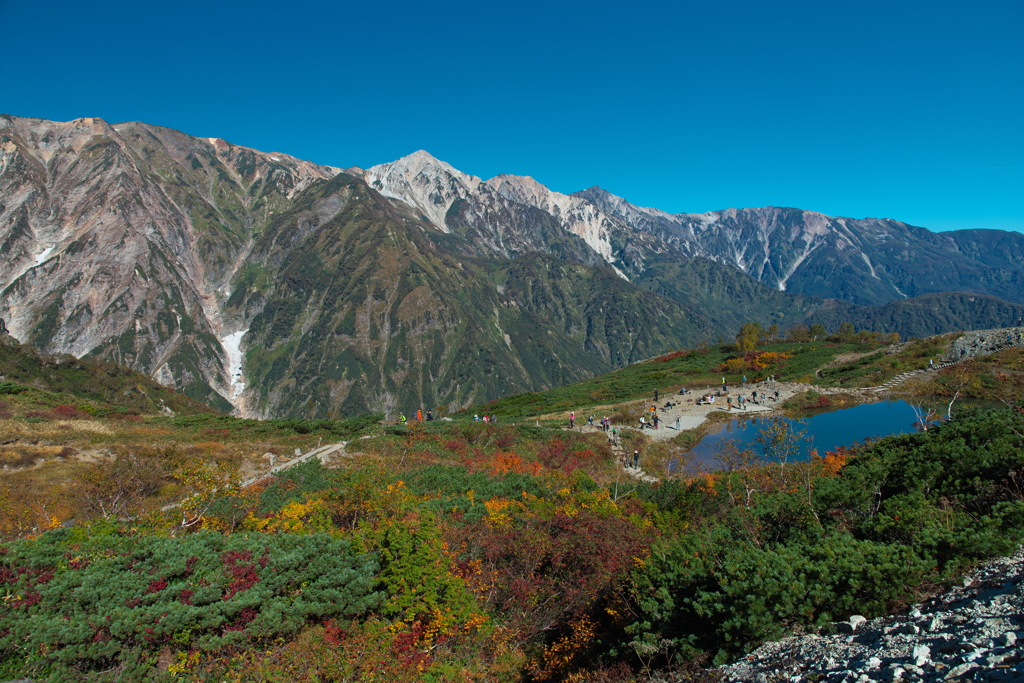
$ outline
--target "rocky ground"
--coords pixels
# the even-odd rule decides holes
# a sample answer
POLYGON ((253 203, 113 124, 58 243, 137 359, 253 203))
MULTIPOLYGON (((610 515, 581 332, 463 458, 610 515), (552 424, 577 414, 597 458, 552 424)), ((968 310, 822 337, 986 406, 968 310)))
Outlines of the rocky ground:
POLYGON ((900 614, 868 620, 856 615, 836 625, 841 633, 834 635, 804 635, 766 644, 744 659, 720 670, 722 681, 734 682, 819 681, 833 683, 860 683, 870 681, 982 681, 1024 682, 1024 549, 1010 557, 997 559, 966 577, 960 585, 929 601, 900 614))

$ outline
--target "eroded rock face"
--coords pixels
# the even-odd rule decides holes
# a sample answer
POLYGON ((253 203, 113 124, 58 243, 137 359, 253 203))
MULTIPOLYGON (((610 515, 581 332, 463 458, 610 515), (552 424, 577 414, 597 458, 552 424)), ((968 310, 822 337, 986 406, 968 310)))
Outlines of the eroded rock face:
POLYGON ((1024 550, 1010 557, 997 559, 964 579, 961 585, 927 602, 900 614, 864 621, 856 616, 838 625, 839 634, 827 636, 808 635, 766 644, 741 661, 721 669, 722 681, 772 681, 809 680, 834 682, 971 680, 976 681, 1024 681, 1024 650, 1017 644, 1024 636, 1024 550))
POLYGON ((240 323, 221 316, 224 292, 256 234, 273 214, 311 184, 333 176, 337 171, 279 154, 268 155, 215 139, 198 139, 173 130, 136 123, 111 125, 99 119, 80 119, 64 123, 28 118, 0 117, 0 284, 0 312, 13 336, 47 351, 99 356, 140 370, 206 401, 229 392, 221 339, 240 323))

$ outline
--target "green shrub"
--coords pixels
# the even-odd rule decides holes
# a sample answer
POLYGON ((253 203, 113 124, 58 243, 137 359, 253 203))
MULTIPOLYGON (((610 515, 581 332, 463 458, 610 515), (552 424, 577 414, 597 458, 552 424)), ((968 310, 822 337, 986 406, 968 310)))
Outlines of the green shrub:
POLYGON ((372 591, 376 564, 370 556, 353 554, 348 542, 325 535, 221 535, 204 531, 176 539, 103 533, 96 535, 63 531, 49 533, 35 541, 16 541, 0 548, 0 581, 14 599, 5 602, 0 623, 0 657, 6 660, 24 659, 27 674, 49 670, 54 680, 76 680, 88 673, 129 662, 141 653, 154 653, 168 645, 180 650, 197 648, 211 651, 226 645, 262 642, 295 634, 311 620, 358 617, 379 604, 383 596, 372 591))

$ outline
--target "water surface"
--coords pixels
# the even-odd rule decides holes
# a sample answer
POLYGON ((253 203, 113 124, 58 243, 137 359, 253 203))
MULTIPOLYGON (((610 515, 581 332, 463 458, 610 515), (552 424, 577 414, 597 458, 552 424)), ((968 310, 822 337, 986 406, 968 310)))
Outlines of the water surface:
MULTIPOLYGON (((809 440, 801 445, 799 459, 807 459, 812 449, 822 455, 841 446, 851 446, 867 439, 916 431, 916 425, 927 410, 928 401, 924 402, 926 407, 916 407, 903 400, 889 400, 824 411, 798 421, 783 417, 795 429, 806 430, 809 440)), ((723 424, 719 431, 705 436, 690 450, 693 465, 705 470, 720 469, 723 465, 716 455, 723 442, 731 439, 738 443, 739 448, 756 448, 756 439, 766 418, 762 416, 735 419, 723 424)), ((934 406, 944 414, 945 406, 934 406)))

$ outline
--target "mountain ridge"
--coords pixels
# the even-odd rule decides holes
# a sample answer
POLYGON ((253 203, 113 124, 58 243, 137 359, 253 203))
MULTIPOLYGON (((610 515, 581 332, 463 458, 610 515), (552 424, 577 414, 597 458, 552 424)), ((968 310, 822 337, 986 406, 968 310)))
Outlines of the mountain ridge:
POLYGON ((894 331, 935 333, 921 311, 937 309, 942 325, 991 324, 1018 313, 1019 304, 968 299, 1024 291, 1024 242, 1012 235, 971 230, 947 239, 896 230, 897 222, 863 225, 793 208, 734 209, 712 214, 674 214, 637 207, 596 187, 566 196, 527 176, 499 175, 487 180, 467 174, 421 150, 384 165, 343 170, 138 122, 111 125, 96 118, 59 122, 4 116, 0 124, 0 313, 14 336, 48 351, 119 361, 212 406, 250 416, 351 414, 447 405, 453 409, 506 393, 538 390, 608 370, 665 350, 733 334, 747 320, 788 325, 846 318, 868 326, 877 318, 894 331), (966 296, 941 294, 947 270, 958 273, 961 282, 980 273, 966 296), (911 291, 896 291, 906 280, 933 298, 916 304, 911 291), (979 265, 992 244, 1004 249, 990 269, 979 265), (944 265, 953 247, 965 254, 952 269, 944 265), (886 231, 881 248, 870 240, 886 231), (783 290, 768 276, 782 274, 783 290))

